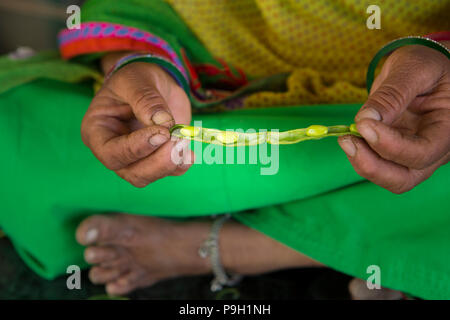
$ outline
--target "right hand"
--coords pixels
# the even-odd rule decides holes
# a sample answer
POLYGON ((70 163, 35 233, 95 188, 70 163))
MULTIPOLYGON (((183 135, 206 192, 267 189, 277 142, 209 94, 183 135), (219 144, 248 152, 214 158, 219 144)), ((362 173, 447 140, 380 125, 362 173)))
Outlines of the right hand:
POLYGON ((189 124, 191 117, 191 111, 189 99, 184 91, 169 74, 157 65, 143 62, 136 62, 121 68, 106 81, 93 99, 82 121, 81 130, 82 140, 105 166, 136 187, 142 188, 155 181, 169 175, 180 175, 186 172, 194 160, 193 152, 185 146, 185 141, 175 141, 171 138, 169 130, 175 123, 189 124), (171 153, 177 143, 176 149, 180 150, 182 160, 177 163, 172 160, 171 153))

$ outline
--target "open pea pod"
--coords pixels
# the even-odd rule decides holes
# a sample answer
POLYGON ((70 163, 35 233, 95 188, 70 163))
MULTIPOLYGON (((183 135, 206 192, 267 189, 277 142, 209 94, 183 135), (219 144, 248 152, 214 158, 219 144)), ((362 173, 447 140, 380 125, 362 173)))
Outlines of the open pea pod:
POLYGON ((292 144, 308 140, 314 140, 321 139, 325 137, 336 136, 349 135, 349 134, 361 137, 353 123, 349 126, 343 125, 330 126, 312 125, 307 128, 290 130, 281 132, 273 130, 272 131, 246 132, 237 130, 233 131, 229 130, 225 131, 214 129, 177 124, 170 129, 172 135, 179 138, 193 140, 201 142, 226 146, 250 146, 264 143, 275 144, 292 144))

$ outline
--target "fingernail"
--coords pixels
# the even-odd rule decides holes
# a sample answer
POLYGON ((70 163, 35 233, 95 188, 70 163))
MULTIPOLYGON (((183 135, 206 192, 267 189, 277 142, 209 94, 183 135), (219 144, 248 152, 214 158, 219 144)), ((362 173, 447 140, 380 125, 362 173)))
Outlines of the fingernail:
POLYGON ((162 110, 157 112, 152 116, 152 120, 155 124, 160 125, 164 124, 168 122, 170 122, 173 120, 172 116, 167 112, 162 110))
POLYGON ((187 148, 190 144, 190 140, 185 139, 181 139, 181 140, 177 142, 175 148, 176 146, 177 150, 183 150, 187 149, 187 148))
POLYGON ((160 134, 156 134, 152 136, 151 136, 149 140, 149 143, 154 146, 158 146, 164 143, 168 140, 168 137, 164 135, 160 134))
POLYGON ((350 139, 344 139, 340 141, 340 145, 346 154, 351 157, 354 157, 356 153, 356 147, 352 140, 350 139))
POLYGON ((357 121, 359 121, 363 119, 372 119, 378 121, 382 120, 381 119, 381 116, 379 112, 378 111, 370 107, 365 109, 358 114, 355 119, 357 121))
POLYGON ((369 125, 367 124, 362 124, 358 126, 358 130, 360 134, 364 137, 365 140, 372 144, 377 142, 378 138, 378 136, 374 129, 369 125))
POLYGON ((98 230, 96 229, 89 229, 86 233, 86 241, 87 243, 91 243, 95 241, 97 239, 98 235, 98 230))
POLYGON ((183 156, 183 165, 189 165, 194 164, 196 158, 195 157, 195 153, 191 152, 185 152, 183 156))

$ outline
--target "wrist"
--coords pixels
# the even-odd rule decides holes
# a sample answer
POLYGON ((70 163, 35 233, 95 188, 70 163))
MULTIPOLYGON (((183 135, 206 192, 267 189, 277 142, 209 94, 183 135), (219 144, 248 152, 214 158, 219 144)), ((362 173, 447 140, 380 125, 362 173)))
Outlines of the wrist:
POLYGON ((446 40, 442 41, 438 41, 443 45, 449 50, 450 50, 450 40, 446 40))
POLYGON ((101 63, 100 63, 102 71, 104 75, 107 75, 109 72, 120 59, 126 56, 138 52, 126 51, 122 51, 118 52, 114 52, 108 53, 101 58, 101 63))
MULTIPOLYGON (((107 64, 115 59, 119 58, 105 76, 106 81, 113 76, 117 72, 130 64, 134 64, 140 62, 157 65, 178 84, 181 89, 183 89, 187 96, 189 96, 189 83, 188 79, 184 73, 174 64, 169 60, 164 57, 156 55, 150 53, 140 52, 136 52, 124 55, 113 56, 105 58, 105 63, 107 64)), ((105 65, 105 69, 107 66, 105 65)))

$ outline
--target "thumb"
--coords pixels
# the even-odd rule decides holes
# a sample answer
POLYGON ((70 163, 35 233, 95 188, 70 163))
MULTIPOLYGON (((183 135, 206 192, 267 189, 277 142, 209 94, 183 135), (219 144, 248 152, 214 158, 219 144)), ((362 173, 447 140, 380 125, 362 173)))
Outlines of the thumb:
POLYGON ((125 67, 118 71, 110 80, 115 91, 119 96, 123 97, 123 100, 129 104, 139 122, 147 126, 158 125, 168 128, 172 127, 175 123, 174 117, 168 106, 164 96, 161 93, 159 83, 162 77, 167 76, 163 70, 156 66, 144 63, 144 64, 135 63, 129 68, 125 67))
POLYGON ((173 126, 175 123, 173 116, 167 105, 165 100, 156 87, 149 85, 138 88, 134 88, 131 92, 130 99, 130 105, 137 119, 142 123, 146 125, 158 125, 169 128, 173 126))

